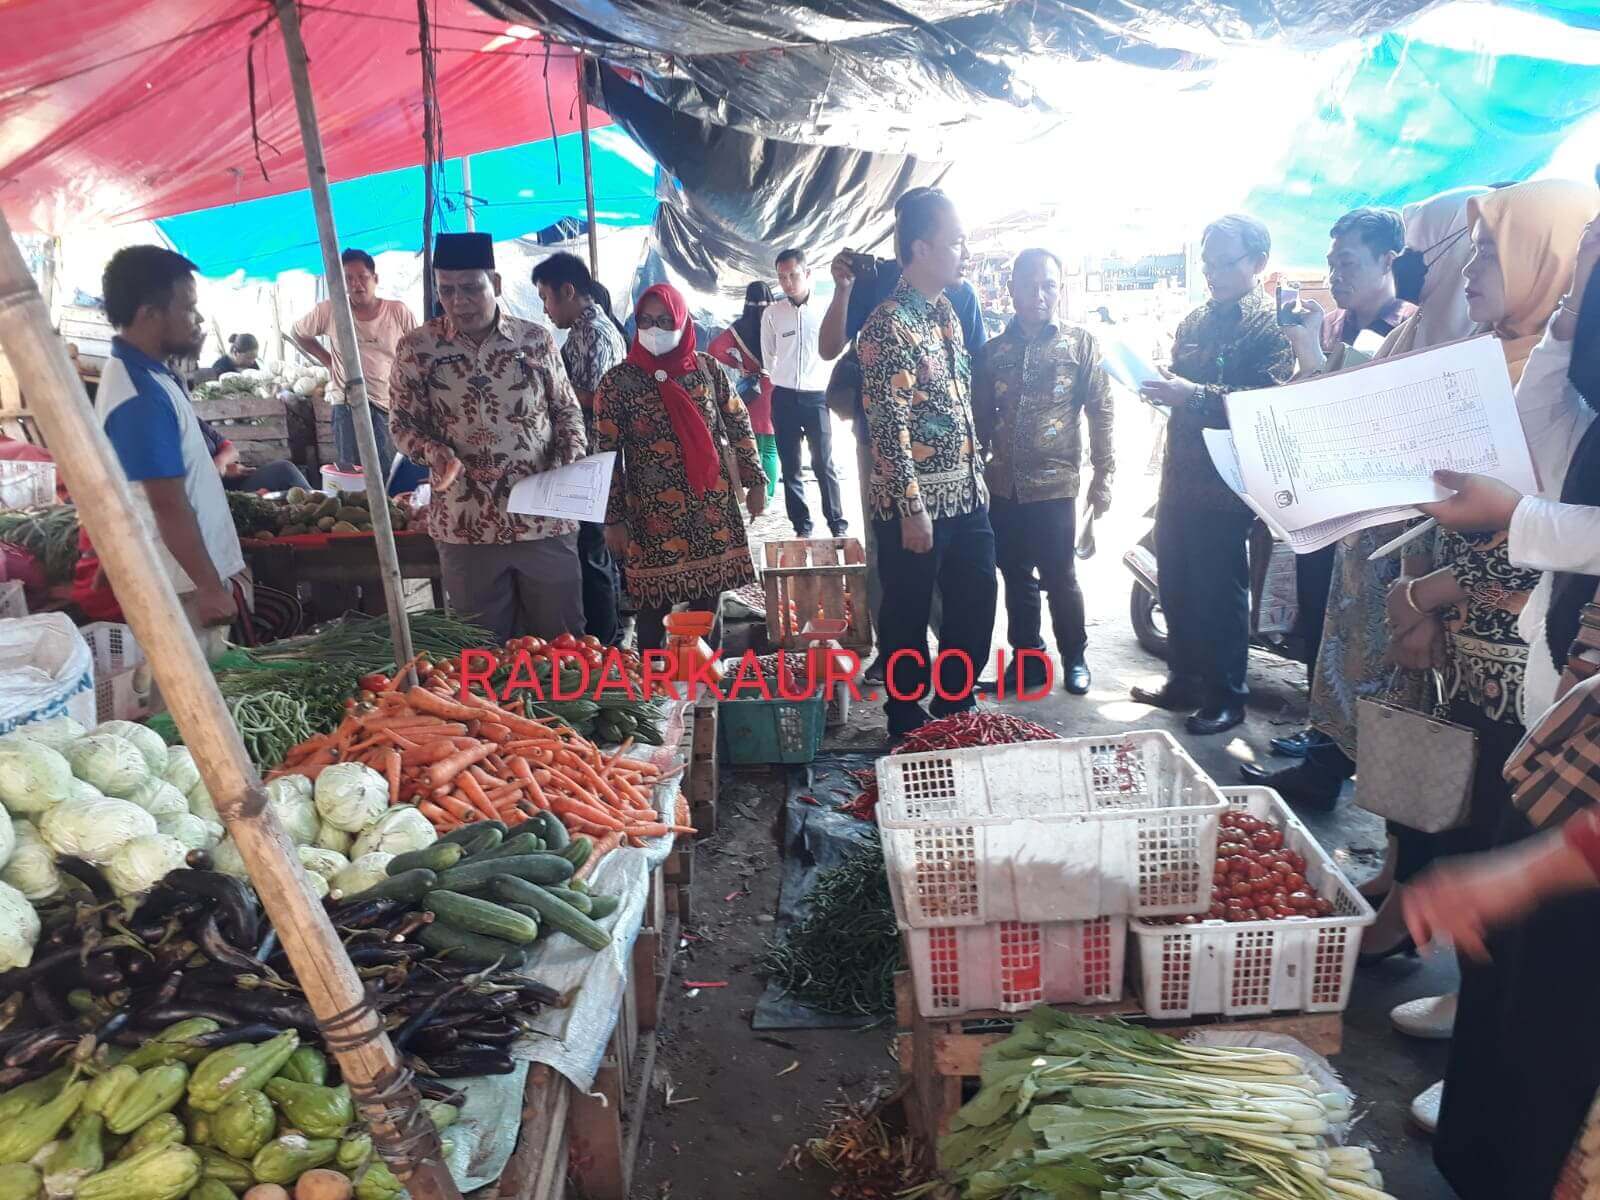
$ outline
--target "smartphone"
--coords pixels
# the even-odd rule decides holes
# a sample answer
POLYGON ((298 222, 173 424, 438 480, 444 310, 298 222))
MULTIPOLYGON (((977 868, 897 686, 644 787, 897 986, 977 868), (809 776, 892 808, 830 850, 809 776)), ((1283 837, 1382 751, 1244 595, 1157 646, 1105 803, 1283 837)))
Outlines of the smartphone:
POLYGON ((1282 326, 1291 326, 1301 323, 1291 311, 1299 300, 1299 289, 1298 284, 1280 285, 1276 288, 1276 305, 1277 325, 1282 326))
POLYGON ((879 262, 874 255, 856 252, 851 255, 851 268, 858 281, 876 280, 879 262))

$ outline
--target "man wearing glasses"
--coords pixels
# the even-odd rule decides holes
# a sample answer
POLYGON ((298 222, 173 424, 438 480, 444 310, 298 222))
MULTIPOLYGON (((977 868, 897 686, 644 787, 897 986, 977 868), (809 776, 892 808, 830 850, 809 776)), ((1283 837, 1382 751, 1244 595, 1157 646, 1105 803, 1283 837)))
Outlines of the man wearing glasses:
POLYGON ((1217 473, 1204 443, 1203 429, 1228 427, 1224 402, 1228 392, 1273 386, 1290 380, 1295 368, 1293 349, 1278 324, 1273 304, 1258 284, 1270 252, 1270 233, 1260 221, 1237 213, 1220 218, 1204 229, 1201 262, 1211 299, 1179 323, 1170 372, 1141 386, 1142 399, 1170 411, 1156 522, 1156 546, 1161 604, 1168 628, 1168 678, 1160 690, 1132 689, 1133 699, 1169 710, 1193 709, 1185 727, 1195 735, 1219 734, 1243 722, 1250 618, 1250 581, 1246 540, 1254 516, 1217 473))

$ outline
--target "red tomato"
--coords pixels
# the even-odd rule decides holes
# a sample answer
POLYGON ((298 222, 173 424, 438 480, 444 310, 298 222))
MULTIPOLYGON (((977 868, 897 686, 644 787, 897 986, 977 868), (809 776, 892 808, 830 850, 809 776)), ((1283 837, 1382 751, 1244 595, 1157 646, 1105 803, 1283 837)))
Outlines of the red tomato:
POLYGON ((1251 895, 1253 890, 1248 882, 1244 880, 1238 880, 1232 886, 1231 893, 1233 897, 1241 899, 1247 898, 1251 895))
POLYGON ((1304 857, 1296 852, 1290 851, 1284 853, 1284 858, 1292 867, 1297 872, 1304 873, 1306 866, 1306 861, 1304 857))
POLYGON ((569 633, 563 633, 549 641, 548 645, 553 649, 574 650, 579 648, 579 641, 569 633))
POLYGON ((1298 909, 1314 906, 1316 898, 1304 890, 1296 890, 1288 894, 1288 901, 1291 906, 1298 909))
POLYGON ((1291 892, 1307 890, 1307 882, 1304 876, 1296 872, 1289 875, 1285 878, 1284 883, 1285 889, 1291 892))
POLYGON ((378 672, 362 675, 358 680, 358 688, 368 692, 374 692, 386 690, 389 685, 390 680, 388 676, 378 672))
POLYGON ((1317 916, 1321 917, 1325 917, 1333 915, 1334 911, 1331 901, 1319 897, 1314 900, 1314 910, 1317 916))

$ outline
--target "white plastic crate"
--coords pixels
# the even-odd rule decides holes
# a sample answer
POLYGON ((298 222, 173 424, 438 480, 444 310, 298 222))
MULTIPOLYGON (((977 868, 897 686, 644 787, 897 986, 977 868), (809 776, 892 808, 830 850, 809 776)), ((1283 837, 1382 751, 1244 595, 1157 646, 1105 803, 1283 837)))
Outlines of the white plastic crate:
POLYGON ((1332 903, 1335 915, 1248 922, 1209 920, 1190 925, 1159 925, 1137 920, 1130 922, 1137 946, 1137 984, 1144 1010, 1153 1018, 1185 1018, 1202 1015, 1247 1016, 1283 1011, 1323 1012, 1342 1011, 1347 1006, 1364 928, 1376 919, 1373 910, 1274 790, 1263 788, 1223 789, 1233 807, 1274 822, 1284 833, 1285 846, 1307 859, 1306 879, 1314 893, 1332 903))
POLYGON ((25 592, 25 585, 20 581, 13 580, 9 581, 0 581, 0 619, 26 617, 28 613, 25 592))
POLYGON ((0 461, 0 509, 17 509, 56 504, 56 465, 52 462, 16 461, 0 461))
POLYGON ((89 645, 94 659, 97 721, 118 720, 138 720, 155 711, 157 700, 151 671, 129 625, 113 622, 98 622, 83 626, 80 631, 89 645))
POLYGON ((1207 908, 1220 816, 1227 804, 1220 791, 1168 733, 1146 730, 1108 738, 1070 739, 882 757, 875 765, 880 796, 876 811, 896 913, 904 929, 990 925, 1010 921, 1036 924, 1135 913, 1148 916, 1193 913, 1207 908))
POLYGON ((958 926, 905 931, 919 1011, 926 1017, 947 1017, 980 1010, 1022 1012, 1042 1003, 1104 1003, 1122 999, 1128 918, 1110 915, 1091 920, 1038 923, 1005 922, 981 927, 958 926))

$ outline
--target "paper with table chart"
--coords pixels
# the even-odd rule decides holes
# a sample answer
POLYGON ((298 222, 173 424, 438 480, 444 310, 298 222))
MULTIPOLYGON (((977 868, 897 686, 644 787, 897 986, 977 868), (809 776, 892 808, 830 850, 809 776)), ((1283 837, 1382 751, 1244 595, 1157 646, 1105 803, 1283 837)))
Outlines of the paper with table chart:
POLYGON ((1226 401, 1240 484, 1249 504, 1301 553, 1324 546, 1353 531, 1414 515, 1413 504, 1441 499, 1450 494, 1432 481, 1432 472, 1442 469, 1491 475, 1527 494, 1539 490, 1499 341, 1486 335, 1273 389, 1232 393, 1226 401))
POLYGON ((513 484, 507 504, 507 511, 519 515, 541 516, 595 523, 604 523, 616 452, 604 452, 591 455, 565 466, 544 471, 513 484))

